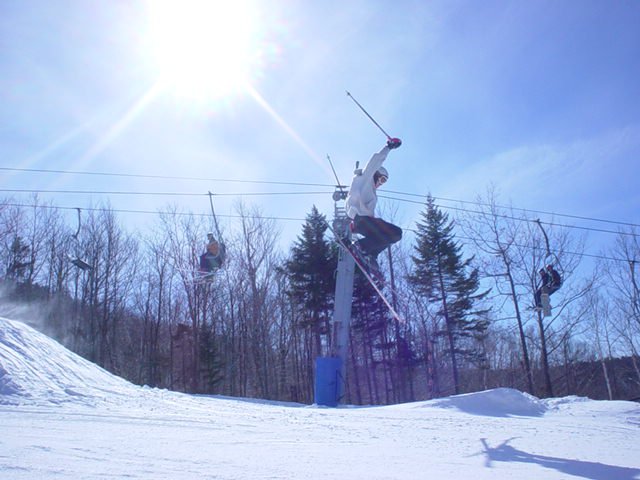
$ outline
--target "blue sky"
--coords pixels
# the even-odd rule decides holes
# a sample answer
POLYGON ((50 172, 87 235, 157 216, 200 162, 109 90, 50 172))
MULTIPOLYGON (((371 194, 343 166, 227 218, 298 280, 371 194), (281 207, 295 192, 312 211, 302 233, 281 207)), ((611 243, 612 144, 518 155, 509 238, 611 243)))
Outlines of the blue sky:
MULTIPOLYGON (((316 1, 249 1, 253 28, 247 85, 225 95, 210 91, 194 95, 160 82, 159 52, 150 30, 154 2, 61 0, 3 0, 0 4, 0 150, 2 166, 17 169, 43 169, 334 185, 335 181, 325 157, 330 154, 342 183, 348 182, 356 161, 365 162, 386 140, 344 93, 348 89, 392 136, 403 138, 403 147, 391 153, 386 165, 391 175, 387 190, 471 201, 493 183, 504 201, 518 207, 640 223, 638 183, 640 140, 640 2, 631 1, 316 1)), ((266 216, 304 219, 314 204, 330 217, 333 213, 332 187, 43 174, 0 170, 1 187, 13 189, 217 193, 273 192, 278 195, 244 197, 247 204, 260 204, 266 216)), ((207 197, 41 195, 65 207, 86 207, 108 198, 114 209, 156 210, 170 203, 195 211, 208 212, 207 197)), ((201 52, 201 60, 215 80, 225 75, 231 60, 220 56, 234 49, 231 33, 221 52, 214 46, 201 52)), ((404 227, 414 227, 421 205, 384 199, 379 206, 404 227)), ((236 2, 218 2, 218 16, 200 15, 216 32, 235 20, 223 10, 236 2)), ((299 233, 301 221, 278 221, 286 244, 299 233)), ((232 214, 237 195, 216 197, 218 213, 232 214)), ((144 225, 150 216, 126 214, 121 217, 131 225, 144 225)))

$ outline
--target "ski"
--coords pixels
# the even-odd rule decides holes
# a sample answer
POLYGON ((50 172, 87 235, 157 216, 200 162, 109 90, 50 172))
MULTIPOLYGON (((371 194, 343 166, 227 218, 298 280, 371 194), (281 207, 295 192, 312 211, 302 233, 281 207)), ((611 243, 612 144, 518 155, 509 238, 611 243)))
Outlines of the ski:
POLYGON ((93 270, 93 267, 85 261, 78 257, 74 257, 70 255, 67 255, 67 257, 72 264, 77 267, 84 271, 88 271, 93 270))
POLYGON ((550 297, 548 293, 544 292, 543 292, 540 297, 541 299, 541 303, 543 315, 544 317, 548 317, 551 316, 551 312, 550 297))
POLYGON ((216 279, 219 273, 219 269, 215 271, 209 272, 198 269, 186 269, 182 268, 174 267, 175 270, 179 275, 182 280, 188 284, 193 285, 201 285, 212 284, 216 279))
POLYGON ((401 323, 405 323, 404 319, 398 313, 376 282, 362 261, 344 242, 336 233, 333 227, 329 226, 330 229, 334 234, 336 241, 342 248, 345 251, 352 257, 355 263, 376 292, 380 298, 387 307, 389 311, 396 320, 401 323))
POLYGON ((352 243, 348 246, 345 242, 345 248, 347 248, 354 258, 355 261, 359 263, 361 267, 365 269, 367 274, 374 280, 377 286, 381 289, 383 289, 385 285, 385 280, 383 275, 378 266, 373 266, 367 261, 366 256, 361 250, 352 243))

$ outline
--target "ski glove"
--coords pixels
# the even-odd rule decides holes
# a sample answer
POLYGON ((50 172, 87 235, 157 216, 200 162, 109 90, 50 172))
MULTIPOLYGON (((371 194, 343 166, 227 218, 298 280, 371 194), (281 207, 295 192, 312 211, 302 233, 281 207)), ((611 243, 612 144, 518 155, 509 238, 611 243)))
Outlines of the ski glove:
POLYGON ((395 149, 401 146, 402 142, 399 138, 389 138, 387 142, 387 146, 390 150, 395 149))

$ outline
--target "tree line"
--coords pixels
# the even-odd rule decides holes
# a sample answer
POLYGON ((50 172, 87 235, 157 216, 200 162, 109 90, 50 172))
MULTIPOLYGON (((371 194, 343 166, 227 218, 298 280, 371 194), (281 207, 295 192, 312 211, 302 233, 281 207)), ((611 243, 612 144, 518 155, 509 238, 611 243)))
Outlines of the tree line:
MULTIPOLYGON (((17 302, 35 307, 24 317, 75 352, 133 383, 193 393, 217 394, 312 403, 315 358, 333 354, 335 341, 332 320, 338 250, 325 216, 312 207, 295 242, 282 253, 277 222, 264 216, 258 207, 236 204, 237 220, 223 232, 227 253, 225 264, 210 281, 199 281, 197 264, 213 219, 169 207, 158 213, 152 226, 143 233, 126 231, 109 205, 84 211, 81 224, 71 225, 64 210, 33 197, 29 208, 6 199, 0 203, 0 260, 3 274, 0 311, 17 302), (79 268, 76 260, 81 258, 88 268, 79 268)), ((495 193, 490 190, 473 208, 453 218, 429 196, 410 236, 381 255, 391 301, 405 322, 396 322, 363 276, 356 271, 344 402, 355 404, 386 404, 427 399, 503 386, 515 388, 542 397, 574 394, 607 399, 627 399, 640 397, 640 301, 636 264, 640 248, 634 226, 619 230, 612 245, 593 266, 585 266, 584 239, 567 227, 550 226, 544 233, 526 213, 498 205, 495 193), (548 318, 531 308, 538 283, 537 271, 549 261, 561 269, 564 285, 552 298, 553 314, 548 318), (542 235, 548 233, 549 251, 542 235)))

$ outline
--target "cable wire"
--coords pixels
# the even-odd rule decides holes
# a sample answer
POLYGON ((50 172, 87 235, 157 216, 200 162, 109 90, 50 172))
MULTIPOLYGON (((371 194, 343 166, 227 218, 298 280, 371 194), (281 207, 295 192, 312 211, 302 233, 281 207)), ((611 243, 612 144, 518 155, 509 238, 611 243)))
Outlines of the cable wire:
MULTIPOLYGON (((119 195, 142 196, 170 196, 197 197, 208 196, 208 193, 181 192, 155 192, 133 191, 106 191, 84 190, 53 190, 31 189, 0 189, 0 192, 11 193, 46 194, 71 194, 94 195, 119 195)), ((333 192, 325 191, 313 191, 309 192, 229 192, 212 194, 218 196, 231 196, 235 197, 250 196, 270 196, 293 195, 327 195, 333 192)), ((640 238, 640 235, 633 232, 619 231, 576 225, 564 224, 546 221, 539 221, 545 225, 591 232, 611 234, 640 238)), ((505 214, 489 213, 455 206, 435 204, 440 208, 478 215, 489 215, 493 217, 526 222, 536 222, 540 219, 528 219, 505 214)), ((394 201, 424 205, 421 201, 400 198, 382 195, 378 197, 394 201)), ((519 209, 528 212, 534 212, 530 210, 519 209)))
MULTIPOLYGON (((634 237, 640 237, 640 235, 632 232, 617 231, 584 226, 563 224, 545 221, 540 221, 542 224, 564 228, 572 229, 576 229, 595 232, 629 236, 634 237)), ((529 219, 502 214, 484 212, 446 205, 436 204, 440 208, 453 210, 480 215, 488 215, 495 218, 501 218, 526 222, 537 222, 539 219, 529 219)), ((379 197, 401 202, 422 204, 422 202, 379 195, 379 197)))
MULTIPOLYGON (((638 227, 640 228, 640 224, 590 217, 539 210, 508 206, 496 205, 492 205, 487 203, 470 201, 432 196, 433 199, 443 201, 484 206, 500 208, 500 209, 521 211, 527 213, 531 213, 554 216, 564 217, 588 221, 617 224, 625 226, 638 227)), ((429 195, 386 190, 388 193, 418 197, 426 199, 429 195)))
MULTIPOLYGON (((337 185, 317 183, 271 181, 227 179, 223 178, 211 178, 180 176, 158 175, 79 171, 67 170, 26 168, 6 167, 0 167, 0 171, 11 171, 33 173, 41 173, 64 174, 138 178, 180 180, 222 182, 256 184, 286 185, 293 186, 335 187, 337 185)), ((530 213, 570 218, 581 220, 621 225, 640 228, 640 224, 606 219, 539 210, 507 206, 495 205, 496 208, 515 210, 530 213)), ((467 204, 487 206, 492 206, 492 205, 480 202, 475 202, 464 200, 433 196, 434 200, 467 204)), ((406 192, 389 190, 383 190, 391 194, 422 198, 426 199, 429 195, 406 192)), ((346 188, 346 185, 338 185, 339 188, 346 188)), ((410 201, 402 199, 395 199, 399 201, 410 201)))
MULTIPOLYGON (((118 209, 94 207, 86 207, 82 209, 86 211, 122 213, 131 214, 148 214, 157 215, 164 212, 144 210, 118 209)), ((67 210, 77 210, 78 207, 62 206, 25 204, 13 203, 6 203, 2 205, 21 208, 41 208, 67 210)), ((570 252, 566 251, 565 254, 604 260, 629 263, 630 259, 626 259, 586 253, 570 252)), ((257 217, 249 216, 248 218, 261 219, 277 221, 290 221, 305 222, 306 218, 285 217, 263 216, 257 217)), ((170 212, 173 215, 184 216, 210 217, 211 213, 170 212)), ((479 241, 485 241, 485 239, 474 238, 460 235, 456 235, 457 238, 474 242, 479 241)), ((247 218, 246 216, 223 214, 217 214, 217 216, 232 219, 247 218)), ((524 245, 515 245, 522 248, 540 249, 540 247, 524 245)), ((410 228, 404 228, 404 230, 417 234, 417 230, 410 228)))
MULTIPOLYGON (((73 194, 96 195, 132 195, 155 196, 208 196, 208 193, 178 192, 154 192, 132 191, 111 191, 53 190, 31 189, 0 189, 0 192, 13 193, 50 194, 73 194)), ((315 195, 320 194, 327 195, 333 193, 326 191, 315 191, 313 192, 255 192, 215 193, 214 196, 257 196, 280 195, 315 195)))
POLYGON ((37 173, 71 174, 78 175, 107 176, 114 177, 137 178, 159 179, 178 180, 221 182, 261 184, 300 186, 329 187, 334 187, 335 185, 329 184, 294 182, 272 181, 249 180, 197 177, 158 175, 97 172, 63 170, 45 169, 21 168, 4 167, 0 167, 0 171, 13 171, 37 173))

